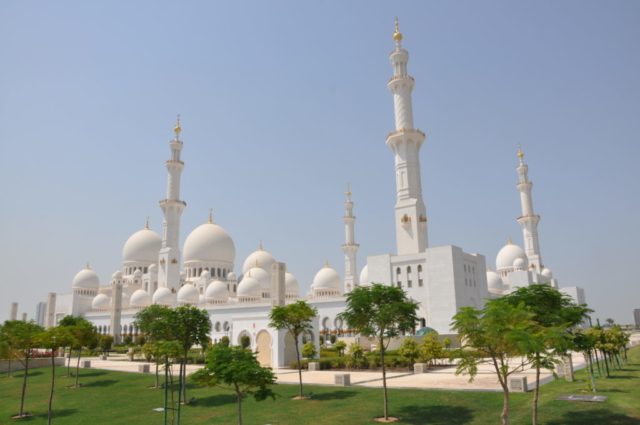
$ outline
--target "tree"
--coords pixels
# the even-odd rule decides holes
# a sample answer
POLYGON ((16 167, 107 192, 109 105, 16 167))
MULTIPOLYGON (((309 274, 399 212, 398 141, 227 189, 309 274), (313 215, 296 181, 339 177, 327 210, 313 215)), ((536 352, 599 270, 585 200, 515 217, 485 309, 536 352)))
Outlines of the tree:
POLYGON ((347 309, 338 316, 346 322, 350 329, 355 329, 363 336, 376 338, 379 343, 383 382, 384 419, 388 421, 388 399, 386 381, 385 351, 391 339, 404 333, 411 332, 418 321, 416 313, 418 303, 407 298, 406 292, 397 287, 374 283, 366 287, 359 287, 347 294, 347 309))
POLYGON ((114 337, 110 335, 104 334, 99 336, 99 346, 102 351, 105 352, 111 349, 112 346, 114 341, 114 337))
POLYGON ((73 335, 73 344, 78 352, 76 370, 75 383, 74 388, 79 388, 79 366, 83 348, 95 344, 98 335, 95 326, 84 318, 78 317, 75 325, 69 327, 69 329, 73 335))
POLYGON ((611 326, 613 326, 615 322, 614 319, 610 318, 607 318, 605 321, 611 326))
POLYGON ((447 350, 448 351, 450 351, 450 349, 452 342, 449 336, 446 336, 443 340, 442 342, 444 346, 447 350))
POLYGON ((240 339, 240 344, 243 348, 247 349, 249 348, 251 344, 251 340, 249 336, 247 335, 242 335, 240 339))
MULTIPOLYGON (((66 327, 70 327, 75 326, 80 318, 72 315, 67 315, 58 322, 58 326, 66 327)), ((65 349, 65 355, 68 348, 69 354, 67 362, 67 372, 66 377, 70 377, 70 368, 71 356, 72 346, 76 343, 72 339, 67 346, 63 346, 65 349)))
POLYGON ((420 358, 430 365, 434 365, 436 359, 441 358, 444 354, 443 347, 443 343, 440 341, 439 336, 436 331, 431 331, 423 336, 423 341, 420 347, 420 358))
POLYGON ((155 387, 159 389, 159 366, 163 359, 167 365, 170 356, 166 355, 167 351, 161 342, 171 339, 171 328, 170 317, 172 309, 170 307, 154 304, 150 306, 140 310, 135 314, 134 326, 138 328, 140 332, 146 336, 147 342, 143 347, 143 352, 152 356, 156 364, 155 377, 155 387))
POLYGON ((413 367, 420 355, 419 344, 412 338, 406 338, 402 343, 399 348, 398 353, 401 359, 405 362, 408 367, 413 367))
POLYGON ((335 343, 334 347, 340 356, 342 356, 347 346, 347 344, 343 341, 339 341, 335 343))
POLYGON ((513 306, 502 299, 494 299, 487 302, 482 310, 464 306, 453 318, 452 327, 458 333, 463 345, 452 353, 452 357, 460 360, 455 374, 470 374, 469 382, 473 381, 478 371, 478 365, 488 363, 493 366, 504 394, 501 420, 503 425, 508 425, 509 400, 508 377, 514 373, 521 372, 528 363, 514 358, 532 350, 531 346, 538 341, 532 337, 530 330, 535 324, 532 319, 534 315, 522 303, 517 306, 513 306), (517 365, 513 366, 512 361, 518 361, 517 365))
POLYGON ((13 347, 11 341, 9 337, 8 328, 5 327, 5 325, 0 325, 0 360, 8 360, 8 366, 6 378, 11 377, 11 365, 12 361, 15 356, 13 347))
POLYGON ((275 399, 275 395, 269 386, 275 384, 276 377, 271 368, 261 366, 257 359, 256 354, 239 346, 227 346, 223 344, 216 344, 208 351, 205 367, 190 375, 191 379, 197 384, 212 387, 217 387, 235 392, 238 406, 238 424, 242 425, 242 399, 244 395, 252 395, 256 401, 261 401, 269 397, 275 399))
POLYGON ((27 384, 27 380, 29 369, 29 360, 32 358, 34 351, 37 347, 37 335, 44 330, 44 328, 32 322, 26 322, 15 320, 13 321, 6 321, 3 326, 3 330, 7 343, 15 350, 18 360, 24 367, 23 382, 21 396, 20 408, 18 417, 24 417, 24 406, 27 384))
POLYGON ((49 349, 51 358, 51 383, 49 400, 48 405, 48 409, 47 424, 50 425, 52 420, 52 407, 55 384, 55 350, 61 347, 67 346, 72 344, 74 337, 69 328, 60 326, 50 328, 42 332, 37 335, 37 343, 40 348, 49 349))
POLYGON ((540 372, 541 368, 553 369, 559 355, 566 355, 569 349, 574 348, 572 341, 572 336, 569 331, 584 321, 592 310, 588 309, 586 305, 577 305, 569 295, 560 292, 548 284, 544 283, 519 288, 502 298, 513 307, 522 303, 534 314, 532 319, 540 325, 535 330, 537 336, 543 339, 544 343, 541 350, 537 349, 526 354, 536 370, 536 383, 533 400, 533 425, 537 425, 537 418, 540 372))
POLYGON ((290 333, 294 340, 298 365, 299 383, 299 393, 298 397, 303 398, 303 392, 299 340, 300 336, 312 329, 311 321, 318 314, 317 309, 313 308, 305 301, 300 300, 285 306, 275 306, 271 311, 269 317, 270 321, 269 326, 277 330, 286 330, 290 333))
MULTIPOLYGON (((192 306, 183 306, 173 309, 169 315, 169 324, 171 331, 171 340, 175 341, 180 344, 182 351, 182 358, 179 370, 179 378, 181 385, 182 400, 187 404, 186 391, 186 365, 189 349, 195 345, 206 346, 209 341, 208 335, 211 330, 211 322, 207 312, 192 306)), ((180 411, 178 411, 178 423, 180 420, 180 411)))
POLYGON ((308 342, 302 346, 302 353, 303 357, 310 359, 312 359, 316 357, 317 351, 316 346, 310 341, 308 342))

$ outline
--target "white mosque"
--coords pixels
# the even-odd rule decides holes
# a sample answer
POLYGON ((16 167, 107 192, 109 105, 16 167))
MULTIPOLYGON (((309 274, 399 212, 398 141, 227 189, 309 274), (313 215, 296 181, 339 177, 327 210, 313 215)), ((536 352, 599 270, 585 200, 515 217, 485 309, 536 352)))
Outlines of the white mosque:
MULTIPOLYGON (((187 204, 180 199, 180 179, 184 166, 180 156, 183 146, 179 117, 175 129, 175 138, 168 143, 172 154, 166 164, 168 178, 166 198, 159 202, 164 215, 162 236, 147 227, 131 235, 124 245, 122 269, 113 273, 109 282, 102 284, 97 274, 89 266, 77 273, 72 282, 72 293, 63 295, 49 294, 44 325, 53 326, 66 315, 80 315, 93 322, 100 332, 113 335, 117 339, 138 333, 133 323, 137 311, 153 304, 172 306, 192 305, 208 311, 213 327, 211 337, 215 342, 226 335, 236 344, 243 335, 248 335, 263 364, 286 366, 293 357, 291 336, 268 328, 268 314, 273 306, 304 299, 320 312, 313 322, 315 342, 321 334, 351 335, 337 315, 345 309, 345 293, 374 282, 400 287, 419 304, 420 327, 430 327, 442 334, 451 333, 450 322, 462 306, 482 307, 485 299, 502 296, 515 288, 543 282, 558 288, 558 282, 542 263, 537 228, 540 216, 534 214, 528 168, 519 149, 518 184, 523 214, 518 219, 524 234, 524 250, 510 242, 498 252, 494 272, 487 264, 483 255, 465 252, 457 246, 430 247, 428 241, 427 212, 422 195, 419 152, 426 135, 414 126, 411 97, 415 82, 406 69, 410 55, 401 47, 402 37, 396 22, 395 49, 389 56, 394 72, 387 85, 393 95, 395 110, 395 130, 387 135, 386 143, 394 153, 397 195, 395 207, 396 253, 370 256, 358 274, 354 208, 349 188, 346 193, 344 224, 346 237, 341 247, 345 254, 345 273, 343 277, 327 265, 318 271, 308 292, 300 295, 297 278, 261 246, 244 260, 241 269, 236 269, 235 243, 227 231, 211 219, 190 232, 181 251, 179 245, 180 217, 187 204)), ((562 289, 580 303, 585 302, 584 289, 576 287, 562 289)))

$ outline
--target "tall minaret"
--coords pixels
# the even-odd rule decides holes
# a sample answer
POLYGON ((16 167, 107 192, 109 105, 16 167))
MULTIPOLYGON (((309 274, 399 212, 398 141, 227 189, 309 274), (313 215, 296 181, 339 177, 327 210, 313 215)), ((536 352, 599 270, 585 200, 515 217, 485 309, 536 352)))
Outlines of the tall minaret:
POLYGON ((387 135, 386 144, 394 150, 397 193, 397 202, 395 208, 397 247, 397 255, 403 255, 424 252, 428 245, 426 208, 422 196, 419 155, 420 148, 425 140, 425 134, 416 128, 413 123, 412 102, 411 94, 415 84, 413 77, 407 75, 408 52, 401 47, 402 35, 399 31, 396 18, 396 29, 393 37, 397 48, 391 53, 390 58, 394 71, 394 76, 389 80, 388 87, 393 94, 394 100, 396 130, 387 135))
POLYGON ((346 215, 342 218, 345 225, 346 240, 342 247, 342 249, 345 254, 345 268, 344 293, 350 292, 359 285, 359 281, 357 271, 357 259, 356 255, 359 248, 359 245, 355 243, 355 231, 354 226, 356 218, 353 214, 353 203, 350 198, 351 194, 350 188, 348 184, 346 195, 347 195, 347 200, 345 203, 346 215))
POLYGON ((541 216, 534 214, 531 191, 533 183, 528 180, 528 167, 523 161, 524 155, 519 144, 518 149, 518 155, 520 164, 517 168, 519 176, 519 182, 516 186, 520 192, 522 211, 522 216, 517 219, 523 229, 523 233, 525 250, 529 263, 535 266, 537 272, 540 273, 543 269, 539 245, 537 226, 541 216))
POLYGON ((165 162, 168 173, 167 198, 158 202, 164 214, 162 246, 160 251, 159 260, 158 281, 160 286, 165 286, 171 289, 179 290, 180 285, 180 275, 181 253, 179 249, 179 238, 180 216, 186 206, 185 202, 179 199, 181 173, 184 167, 184 163, 180 160, 180 154, 184 143, 178 139, 181 131, 180 122, 180 117, 178 114, 176 126, 174 127, 175 137, 170 143, 171 153, 171 159, 165 162))

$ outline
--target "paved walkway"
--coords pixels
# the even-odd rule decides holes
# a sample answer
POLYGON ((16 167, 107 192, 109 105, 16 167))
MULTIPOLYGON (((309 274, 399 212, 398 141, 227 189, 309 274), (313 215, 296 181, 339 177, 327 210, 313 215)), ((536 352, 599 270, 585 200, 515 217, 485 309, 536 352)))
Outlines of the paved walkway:
MULTIPOLYGON (((474 382, 468 383, 468 376, 455 376, 455 367, 440 369, 421 374, 415 374, 411 372, 387 372, 387 387, 393 388, 431 389, 436 390, 489 391, 503 391, 490 365, 481 365, 474 382)), ((326 371, 302 371, 303 384, 328 385, 334 386, 334 375, 338 373, 350 373, 351 386, 366 387, 382 387, 382 372, 326 371)), ((155 373, 155 364, 143 362, 129 362, 125 355, 112 355, 105 361, 94 358, 83 358, 91 361, 91 368, 127 372, 139 372, 139 365, 149 364, 151 373, 155 373)), ((276 371, 278 383, 289 384, 298 384, 298 370, 280 369, 276 371)), ((528 369, 521 373, 512 376, 526 376, 529 389, 533 389, 535 385, 535 370, 528 369)), ((572 357, 575 371, 586 367, 583 355, 574 353, 572 357)), ((553 375, 542 370, 540 381, 542 385, 553 380, 553 375)), ((187 365, 187 374, 199 369, 201 365, 187 365)), ((173 366, 173 371, 177 374, 178 366, 173 366)))

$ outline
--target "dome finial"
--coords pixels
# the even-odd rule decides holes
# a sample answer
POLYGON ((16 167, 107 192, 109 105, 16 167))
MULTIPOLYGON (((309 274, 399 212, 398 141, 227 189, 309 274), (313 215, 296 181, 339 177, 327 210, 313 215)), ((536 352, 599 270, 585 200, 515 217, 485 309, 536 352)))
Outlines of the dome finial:
POLYGON ((146 222, 145 229, 148 230, 149 230, 149 216, 146 217, 146 222))
POLYGON ((251 275, 250 270, 251 272, 250 268, 247 272, 247 277, 251 277, 251 275))
POLYGON ((259 247, 259 251, 263 251, 263 247, 262 240, 260 240, 259 247))
POLYGON ((329 263, 327 259, 326 261, 325 268, 329 268, 329 263))
POLYGON ((85 269, 86 270, 91 270, 89 264, 89 262, 87 262, 85 269))
POLYGON ((254 268, 259 268, 259 264, 257 259, 256 258, 254 268))
POLYGON ((350 201, 350 197, 352 193, 351 193, 350 189, 350 185, 351 184, 347 183, 347 187, 346 196, 348 197, 348 201, 350 201))
POLYGON ((176 140, 179 140, 179 133, 181 132, 180 121, 180 114, 177 114, 177 118, 175 128, 174 126, 174 131, 176 134, 176 140))
POLYGON ((403 37, 401 32, 399 30, 399 22, 397 16, 395 19, 395 31, 393 37, 394 40, 399 44, 403 37))
POLYGON ((212 208, 210 208, 208 222, 209 224, 213 224, 212 217, 212 208))
POLYGON ((513 245, 513 243, 510 236, 509 235, 508 241, 508 245, 513 245))

